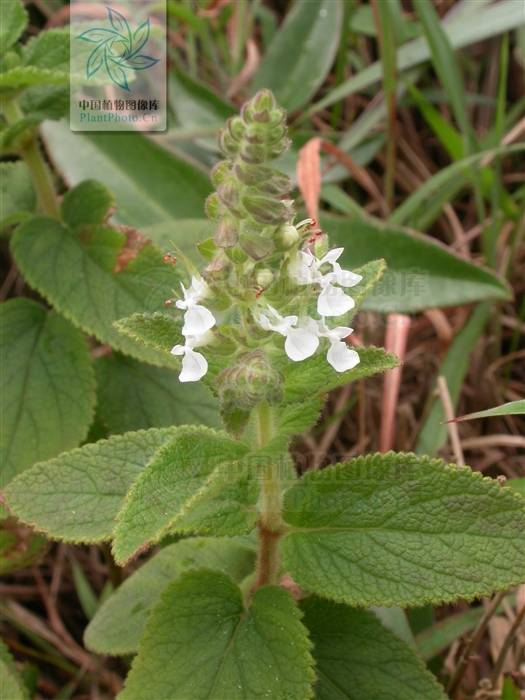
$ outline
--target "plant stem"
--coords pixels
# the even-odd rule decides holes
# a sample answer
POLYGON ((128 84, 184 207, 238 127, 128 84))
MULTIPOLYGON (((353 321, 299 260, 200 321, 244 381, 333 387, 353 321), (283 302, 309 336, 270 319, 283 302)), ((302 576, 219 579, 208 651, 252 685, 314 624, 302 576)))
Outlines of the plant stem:
MULTIPOLYGON (((21 153, 27 165, 40 202, 43 210, 46 214, 58 219, 60 218, 60 214, 51 174, 41 152, 36 135, 32 135, 21 147, 21 153)), ((14 99, 4 99, 1 103, 2 112, 8 124, 12 125, 21 120, 24 116, 18 105, 14 99)))
MULTIPOLYGON (((259 547, 256 571, 256 577, 250 595, 260 586, 270 584, 277 584, 280 562, 279 544, 285 528, 285 524, 282 518, 281 488, 278 462, 273 461, 260 469, 260 480, 262 499, 262 507, 259 522, 259 547)), ((264 401, 257 408, 257 439, 259 449, 264 448, 274 435, 272 408, 264 401)))

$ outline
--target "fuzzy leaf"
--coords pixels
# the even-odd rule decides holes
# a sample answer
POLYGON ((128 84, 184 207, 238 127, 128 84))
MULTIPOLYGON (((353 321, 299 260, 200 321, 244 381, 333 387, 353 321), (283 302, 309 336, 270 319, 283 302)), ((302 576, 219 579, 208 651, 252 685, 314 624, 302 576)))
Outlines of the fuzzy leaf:
POLYGON ((289 593, 276 586, 264 586, 256 591, 247 610, 240 589, 229 577, 222 573, 202 569, 183 574, 164 590, 148 621, 135 659, 119 700, 171 698, 169 700, 188 700, 206 698, 210 700, 256 700, 264 698, 292 698, 296 700, 307 700, 311 695, 311 687, 314 677, 311 667, 310 644, 298 610, 289 593))
POLYGON ((303 361, 294 363, 286 363, 282 370, 284 381, 285 402, 290 403, 302 400, 306 396, 310 396, 316 392, 325 393, 335 388, 368 376, 393 368, 399 364, 398 358, 394 355, 386 353, 383 349, 371 346, 355 348, 360 357, 360 363, 353 369, 340 373, 335 371, 327 361, 324 353, 319 352, 303 361))
POLYGON ((207 483, 207 479, 217 466, 223 462, 240 458, 249 450, 246 444, 231 439, 224 433, 205 428, 184 427, 178 431, 176 437, 160 449, 134 484, 118 517, 113 550, 116 561, 121 564, 163 537, 183 513, 191 501, 207 483))
POLYGON ((1 449, 2 481, 5 485, 15 476, 38 461, 47 459, 76 446, 86 435, 92 419, 95 398, 93 368, 88 346, 83 334, 56 312, 49 312, 41 305, 28 299, 16 298, 2 304, 1 325, 2 371, 2 445, 1 449))
POLYGON ((3 495, 10 509, 19 519, 48 534, 51 538, 76 542, 98 542, 110 539, 115 526, 115 519, 133 482, 162 445, 174 437, 179 428, 154 429, 118 436, 87 445, 49 461, 38 464, 18 477, 4 489, 3 495))
POLYGON ((309 429, 317 423, 326 400, 326 394, 319 394, 302 400, 295 403, 286 404, 278 410, 278 417, 279 433, 282 435, 290 435, 299 434, 309 429))
POLYGON ((173 425, 192 424, 202 424, 215 428, 221 428, 217 401, 201 383, 187 384, 179 382, 177 375, 172 369, 155 367, 118 353, 113 353, 109 356, 98 358, 95 362, 97 381, 97 414, 111 434, 142 429, 168 427, 173 425))
POLYGON ((120 586, 110 598, 104 602, 87 628, 85 634, 85 643, 87 647, 99 653, 115 655, 137 653, 139 641, 149 616, 163 589, 186 570, 204 567, 219 570, 230 576, 238 583, 253 570, 254 554, 251 550, 231 540, 223 540, 212 538, 192 538, 167 546, 146 563, 120 586))
POLYGON ((72 229, 88 229, 91 224, 104 224, 114 205, 114 199, 112 193, 102 184, 94 180, 86 180, 67 192, 60 205, 61 214, 66 225, 72 229))
MULTIPOLYGON (((163 265, 163 253, 133 229, 128 229, 123 233, 106 226, 99 225, 83 231, 68 229, 51 217, 37 216, 19 226, 12 240, 12 251, 18 265, 30 284, 49 300, 60 312, 84 330, 118 350, 155 365, 179 368, 181 363, 174 357, 142 346, 120 334, 112 325, 115 320, 145 309, 161 309, 178 279, 177 273, 163 265)), ((95 201, 95 197, 87 197, 77 206, 86 208, 87 204, 95 201)), ((74 189, 68 202, 77 202, 74 189)), ((69 216, 76 221, 73 211, 69 216)))
POLYGON ((209 477, 209 481, 195 497, 173 528, 174 532, 209 535, 217 537, 243 535, 252 531, 255 526, 259 513, 255 507, 259 497, 260 490, 256 471, 252 465, 246 465, 241 461, 227 463, 219 466, 209 477))
POLYGON ((318 680, 314 687, 316 700, 400 700, 445 700, 446 696, 442 688, 413 649, 382 625, 373 613, 311 596, 300 605, 304 615, 303 622, 309 631, 310 638, 314 646, 312 653, 316 663, 316 673, 318 680))
POLYGON ((0 56, 3 56, 6 51, 18 40, 25 28, 28 21, 28 16, 22 4, 19 0, 3 0, 0 4, 0 56))
POLYGON ((317 472, 309 472, 285 494, 283 518, 296 530, 284 538, 282 548, 285 563, 293 578, 304 587, 322 596, 354 605, 389 605, 393 603, 403 607, 454 601, 459 597, 469 600, 525 581, 525 500, 515 492, 465 467, 445 466, 441 460, 392 453, 371 455, 317 472))
MULTIPOLYGON (((4 700, 29 700, 29 693, 26 687, 6 644, 0 638, 0 697, 4 700)), ((1 5, 5 4, 2 1, 1 5)))
POLYGON ((113 324, 118 331, 139 343, 163 352, 169 354, 174 345, 180 343, 184 344, 184 338, 181 333, 182 323, 178 320, 164 313, 157 312, 153 314, 136 313, 128 318, 121 318, 113 324))
POLYGON ((0 194, 2 203, 1 218, 2 227, 8 225, 23 213, 33 213, 36 208, 36 195, 32 181, 25 161, 18 161, 16 162, 4 162, 0 163, 0 194))

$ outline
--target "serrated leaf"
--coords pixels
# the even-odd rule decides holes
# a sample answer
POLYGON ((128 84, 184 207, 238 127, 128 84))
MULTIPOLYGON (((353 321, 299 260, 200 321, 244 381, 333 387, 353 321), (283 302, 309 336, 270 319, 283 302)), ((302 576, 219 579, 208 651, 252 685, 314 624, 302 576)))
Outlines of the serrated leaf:
POLYGON ((185 573, 164 590, 148 621, 135 659, 119 700, 155 700, 168 697, 172 700, 189 700, 203 698, 211 700, 254 700, 271 697, 305 700, 311 697, 311 684, 315 678, 311 668, 310 644, 304 627, 300 621, 301 615, 289 593, 276 586, 264 586, 255 592, 250 606, 246 609, 240 589, 229 577, 222 573, 202 569, 185 573))
POLYGON ((185 342, 181 332, 183 323, 165 313, 157 312, 152 314, 136 313, 128 318, 122 318, 118 320, 113 324, 119 332, 138 342, 165 353, 169 353, 175 344, 185 342))
POLYGON ((221 465, 209 476, 209 482, 203 486, 201 492, 197 494, 174 525, 172 531, 177 533, 211 535, 218 537, 226 536, 230 537, 248 534, 254 529, 260 512, 255 507, 259 498, 260 489, 256 467, 251 463, 245 464, 242 460, 221 465))
POLYGON ((25 90, 19 97, 19 104, 24 113, 28 115, 32 118, 37 118, 40 120, 49 119, 56 120, 69 113, 70 105, 70 97, 69 86, 36 85, 25 90))
POLYGON ((363 279, 351 289, 351 295, 355 302, 355 306, 350 315, 353 316, 376 285, 381 279, 387 270, 386 262, 382 259, 374 260, 354 270, 357 274, 361 275, 363 279))
POLYGON ((222 571, 238 583, 253 570, 255 553, 231 540, 223 540, 212 538, 190 538, 165 547, 122 584, 109 599, 104 602, 87 628, 85 634, 85 643, 87 647, 99 653, 115 655, 137 653, 139 641, 149 616, 163 589, 186 570, 204 567, 222 571))
POLYGON ((360 357, 360 363, 353 369, 340 373, 335 371, 327 361, 325 355, 319 351, 311 357, 297 363, 287 363, 281 370, 284 377, 283 385, 286 403, 296 402, 317 392, 325 393, 335 388, 368 376, 393 368, 399 364, 398 358, 394 355, 386 353, 383 349, 372 346, 355 348, 360 357))
POLYGON ((312 651, 316 664, 317 683, 313 686, 317 700, 391 700, 443 700, 447 697, 442 688, 413 649, 382 625, 373 613, 311 596, 300 605, 304 615, 303 623, 307 627, 314 647, 312 651))
POLYGON ((88 345, 83 335, 55 311, 48 312, 42 305, 28 299, 16 298, 2 304, 0 337, 2 356, 2 404, 1 449, 2 481, 5 485, 15 476, 37 462, 54 456, 77 445, 86 435, 92 419, 95 397, 94 375, 88 345))
POLYGON ((38 34, 38 36, 31 38, 23 48, 23 58, 25 66, 36 66, 41 69, 61 72, 69 76, 70 60, 70 33, 68 29, 49 29, 38 34))
POLYGON ((2 91, 15 90, 21 90, 28 87, 39 84, 67 85, 69 82, 69 75, 65 73, 35 66, 30 64, 29 66, 19 66, 2 73, 2 91))
POLYGON ((27 138, 31 136, 35 126, 39 124, 41 120, 38 115, 29 115, 0 130, 0 149, 1 153, 12 151, 18 151, 27 138))
POLYGON ((304 397, 296 403, 289 403, 282 406, 278 411, 277 421, 279 428, 279 433, 283 435, 290 435, 299 434, 311 428, 317 423, 326 400, 326 394, 319 394, 312 397, 304 397))
POLYGON ((247 445, 232 439, 225 433, 205 428, 184 427, 179 430, 174 438, 158 451, 134 484, 126 499, 126 503, 118 515, 118 523, 113 544, 113 553, 118 563, 123 563, 164 536, 182 514, 187 505, 207 483, 207 479, 217 466, 225 461, 238 459, 248 452, 247 445))
POLYGON ((33 213, 36 208, 36 195, 29 171, 24 161, 18 161, 14 162, 4 162, 0 163, 0 193, 2 205, 1 210, 1 225, 4 227, 24 213, 33 213))
POLYGON ((60 204, 60 211, 65 224, 73 229, 80 228, 88 229, 91 224, 103 224, 109 215, 114 204, 113 194, 102 184, 94 180, 85 180, 67 193, 60 204))
POLYGON ((142 429, 168 427, 173 425, 192 424, 201 424, 215 428, 221 428, 217 401, 201 383, 190 385, 179 382, 177 375, 172 369, 155 367, 118 353, 113 353, 109 356, 99 358, 94 362, 97 379, 97 414, 111 434, 142 429))
POLYGON ((252 85, 252 93, 266 87, 273 91, 279 103, 289 111, 293 111, 307 104, 322 84, 333 62, 339 42, 340 29, 342 25, 343 5, 339 0, 309 0, 311 1, 295 3, 270 45, 254 77, 252 85))
POLYGON ((29 693, 26 687, 6 644, 0 638, 0 697, 4 700, 29 700, 29 693))
POLYGON ((309 472, 285 494, 283 518, 296 530, 284 538, 282 545, 284 561, 294 580, 317 594, 353 605, 388 605, 394 603, 402 607, 453 601, 460 597, 469 600, 525 581, 525 500, 511 490, 464 467, 447 466, 441 461, 408 454, 389 453, 360 458, 317 472, 309 472))
MULTIPOLYGON (((112 325, 115 320, 146 309, 154 310, 162 308, 178 278, 175 272, 164 265, 162 252, 134 230, 127 229, 123 233, 106 226, 93 226, 87 231, 73 231, 51 217, 37 216, 23 223, 12 238, 11 249, 18 265, 30 284, 44 296, 67 318, 102 342, 136 358, 160 366, 180 367, 180 362, 174 357, 140 345, 120 334, 112 325)), ((74 203, 76 199, 74 189, 68 201, 74 203)))
POLYGON ((115 525, 115 519, 133 482, 152 458, 160 447, 176 435, 179 428, 154 429, 118 436, 87 445, 54 459, 36 465, 19 476, 5 488, 2 494, 10 509, 20 520, 56 539, 75 542, 101 542, 111 538, 115 525))
POLYGON ((6 51, 18 40, 25 28, 28 21, 28 16, 22 4, 19 0, 3 0, 0 4, 0 56, 3 56, 6 51))

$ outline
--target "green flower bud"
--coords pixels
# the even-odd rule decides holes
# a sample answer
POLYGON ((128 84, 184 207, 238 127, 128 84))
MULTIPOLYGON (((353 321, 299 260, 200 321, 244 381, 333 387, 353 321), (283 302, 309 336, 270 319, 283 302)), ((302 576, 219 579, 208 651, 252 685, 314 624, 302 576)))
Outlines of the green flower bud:
POLYGON ((224 211, 224 205, 220 201, 217 193, 212 193, 206 200, 205 206, 206 212, 209 218, 213 220, 217 220, 221 216, 224 211))
POLYGON ((275 233, 274 237, 277 247, 282 250, 287 250, 297 243, 300 237, 299 233, 295 227, 291 224, 287 223, 279 227, 275 233))
POLYGON ((292 219, 294 215, 293 200, 279 200, 258 196, 246 196, 242 198, 242 203, 246 210, 259 222, 266 225, 273 224, 277 225, 285 221, 292 219))
POLYGON ((256 281, 259 287, 265 289, 270 286, 274 279, 274 273, 267 268, 261 268, 256 271, 256 281))
POLYGON ((229 167, 229 163, 226 161, 221 161, 215 165, 211 172, 211 176, 212 182, 216 188, 221 185, 227 180, 232 177, 232 174, 229 167))
POLYGON ((230 411, 236 408, 247 411, 251 410, 262 402, 276 403, 280 401, 283 393, 280 376, 270 365, 264 352, 260 350, 255 351, 241 358, 236 365, 221 372, 216 379, 216 385, 218 389, 221 403, 221 408, 226 411, 230 411))
POLYGON ((236 183, 231 177, 218 188, 217 194, 220 200, 228 207, 232 209, 238 205, 239 201, 239 197, 238 188, 236 183))
POLYGON ((227 127, 230 134, 233 140, 237 142, 241 142, 245 136, 246 126, 239 115, 231 118, 227 122, 227 127))
POLYGON ((221 129, 218 134, 218 143, 219 147, 223 154, 227 157, 234 158, 239 152, 239 144, 235 142, 229 133, 226 129, 221 129))

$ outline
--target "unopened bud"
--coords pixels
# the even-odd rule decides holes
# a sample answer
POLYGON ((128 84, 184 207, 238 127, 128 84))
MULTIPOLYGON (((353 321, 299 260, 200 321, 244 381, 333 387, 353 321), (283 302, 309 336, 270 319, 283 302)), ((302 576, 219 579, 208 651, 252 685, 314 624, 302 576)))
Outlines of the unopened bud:
POLYGON ((231 248, 238 242, 238 231, 236 223, 234 219, 227 215, 223 215, 218 224, 214 238, 215 244, 221 248, 231 248))
POLYGON ((293 225, 288 223, 280 226, 277 230, 274 237, 277 247, 282 250, 287 250, 297 243, 300 237, 299 233, 293 225))
POLYGON ((235 366, 225 370, 218 375, 216 382, 219 392, 223 410, 230 411, 235 408, 248 411, 264 401, 271 403, 277 403, 282 397, 281 379, 277 371, 272 368, 264 352, 260 350, 255 351, 241 358, 235 366))
POLYGON ((274 279, 274 275, 270 269, 266 268, 262 268, 256 271, 256 281, 259 286, 263 289, 265 289, 272 283, 274 279))

